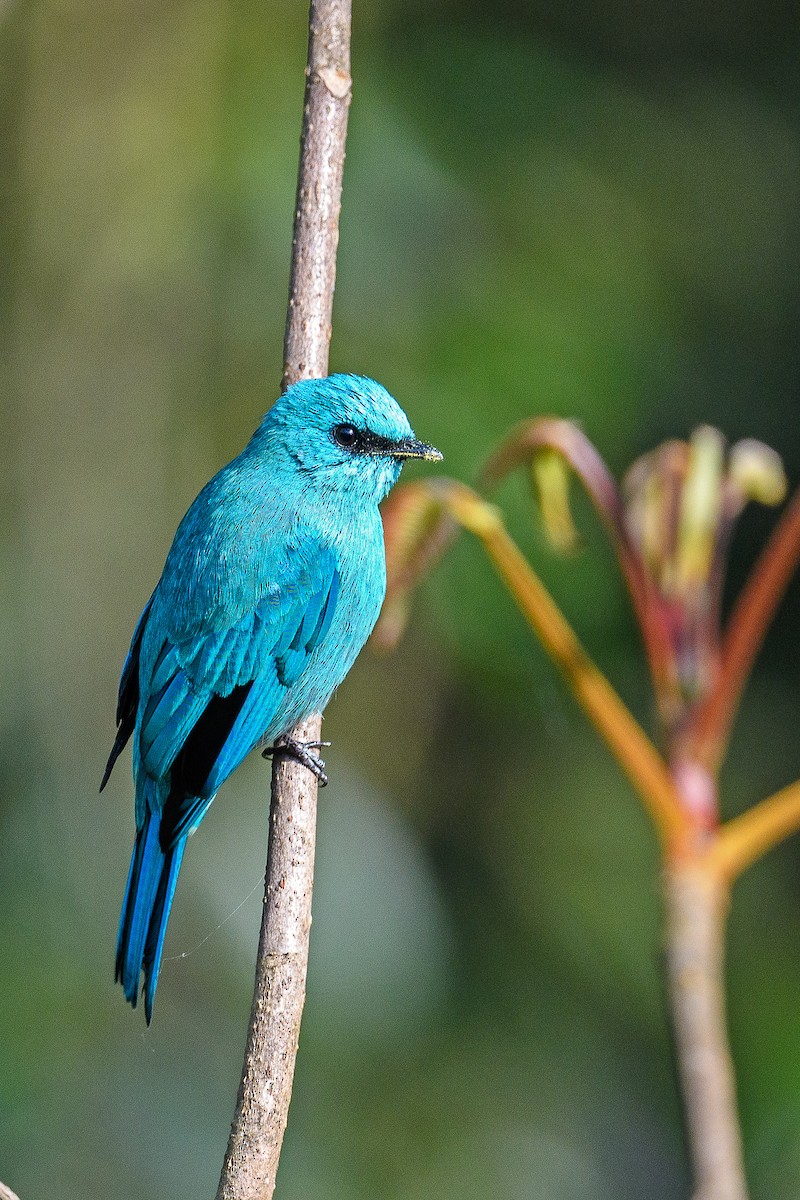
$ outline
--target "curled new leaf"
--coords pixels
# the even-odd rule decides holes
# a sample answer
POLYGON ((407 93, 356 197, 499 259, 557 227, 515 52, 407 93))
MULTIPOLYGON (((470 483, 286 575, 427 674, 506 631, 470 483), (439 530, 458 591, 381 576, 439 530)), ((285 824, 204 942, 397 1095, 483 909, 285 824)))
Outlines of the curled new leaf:
POLYGON ((620 491, 605 462, 590 441, 574 422, 552 417, 544 417, 520 423, 488 460, 481 475, 483 487, 493 486, 514 469, 525 464, 536 471, 538 466, 543 518, 551 539, 570 548, 574 545, 571 519, 568 515, 565 480, 557 477, 552 469, 553 456, 557 456, 578 478, 604 525, 614 545, 642 635, 656 692, 661 695, 674 688, 674 675, 663 608, 631 537, 620 491), (542 463, 549 475, 541 489, 542 463))
POLYGON ((731 448, 729 459, 729 480, 731 487, 736 492, 741 505, 751 500, 770 506, 776 506, 784 500, 788 489, 788 483, 781 459, 777 452, 763 443, 754 439, 742 439, 731 448))
POLYGON ((709 426, 702 426, 693 433, 690 441, 686 471, 679 494, 679 505, 677 539, 672 586, 678 593, 704 583, 711 573, 722 505, 722 491, 725 449, 725 442, 720 432, 709 426))
MULTIPOLYGON (((738 443, 729 453, 721 433, 710 426, 700 426, 687 442, 670 441, 638 460, 630 469, 624 481, 625 518, 632 545, 656 594, 669 631, 669 658, 675 669, 655 691, 666 730, 681 731, 684 752, 700 757, 704 763, 717 763, 722 744, 719 735, 711 742, 709 732, 714 720, 707 712, 708 703, 720 714, 725 708, 727 723, 735 705, 733 678, 737 675, 736 689, 743 681, 742 669, 728 666, 730 638, 721 639, 721 605, 729 546, 736 519, 749 499, 778 503, 785 492, 785 478, 779 457, 765 445, 751 440, 738 443)), ((765 590, 759 584, 758 599, 751 612, 760 614, 755 622, 748 616, 744 625, 756 636, 747 636, 747 670, 766 627, 760 616, 765 590)), ((742 628, 737 604, 731 628, 742 628)))
POLYGON ((555 417, 542 417, 520 423, 488 459, 480 476, 480 483, 483 488, 492 488, 517 467, 530 465, 536 456, 548 450, 558 455, 578 477, 602 519, 612 530, 615 536, 624 532, 621 527, 621 502, 615 482, 603 460, 592 444, 575 423, 555 417))
POLYGON ((569 476, 567 466, 562 456, 555 450, 545 448, 534 452, 531 465, 533 483, 538 499, 543 522, 549 538, 554 547, 563 553, 568 553, 574 550, 578 542, 578 534, 571 515, 569 500, 569 476))

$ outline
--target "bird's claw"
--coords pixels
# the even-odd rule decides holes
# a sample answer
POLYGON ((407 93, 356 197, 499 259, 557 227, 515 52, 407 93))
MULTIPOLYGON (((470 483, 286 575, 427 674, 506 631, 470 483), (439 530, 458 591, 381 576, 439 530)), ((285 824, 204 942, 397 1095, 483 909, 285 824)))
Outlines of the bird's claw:
POLYGON ((261 752, 264 759, 279 755, 291 757, 311 771, 317 779, 320 787, 326 787, 329 781, 324 769, 326 763, 312 751, 332 745, 330 741, 317 741, 303 742, 287 736, 283 736, 276 740, 273 746, 267 747, 261 752))

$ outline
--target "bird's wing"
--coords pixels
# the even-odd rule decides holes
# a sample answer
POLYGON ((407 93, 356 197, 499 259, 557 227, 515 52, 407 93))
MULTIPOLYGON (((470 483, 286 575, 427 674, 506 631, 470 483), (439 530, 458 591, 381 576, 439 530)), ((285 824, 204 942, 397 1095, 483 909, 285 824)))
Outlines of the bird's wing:
POLYGON ((171 785, 162 816, 162 840, 174 842, 197 827, 218 788, 264 735, 290 687, 299 679, 313 650, 322 643, 333 617, 339 593, 339 576, 332 552, 322 549, 295 572, 293 577, 272 586, 256 607, 223 635, 216 633, 176 648, 179 667, 164 685, 165 666, 161 671, 162 692, 167 704, 149 704, 142 719, 140 751, 147 773, 163 776, 169 769, 171 785))
MULTIPOLYGON (((124 670, 120 696, 125 695, 119 730, 105 778, 130 733, 129 704, 140 689, 137 767, 153 780, 163 781, 162 838, 173 842, 196 827, 217 788, 263 736, 290 687, 299 679, 313 650, 323 641, 333 617, 339 592, 339 576, 332 550, 320 544, 293 556, 294 566, 281 572, 281 582, 267 585, 252 609, 224 628, 217 614, 209 613, 207 629, 182 640, 179 630, 165 635, 150 653, 146 676, 139 668, 142 631, 138 629, 124 670)), ((139 623, 143 628, 150 614, 147 608, 139 623)), ((137 826, 147 815, 137 811, 137 826)))

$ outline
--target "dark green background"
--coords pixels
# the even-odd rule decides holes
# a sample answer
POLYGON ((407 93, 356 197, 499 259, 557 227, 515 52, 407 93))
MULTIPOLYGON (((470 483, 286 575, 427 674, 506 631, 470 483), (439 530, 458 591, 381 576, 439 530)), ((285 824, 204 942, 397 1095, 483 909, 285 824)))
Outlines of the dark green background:
MULTIPOLYGON (((26 1200, 179 1200, 213 1195, 232 1111, 249 1008, 266 834, 268 770, 257 756, 227 784, 187 855, 170 927, 154 1023, 149 1032, 112 983, 113 943, 133 828, 128 756, 101 798, 96 790, 113 733, 116 681, 134 622, 156 579, 176 524, 197 489, 247 438, 278 388, 305 53, 305 5, 298 1, 21 0, 0 10, 3 379, 0 448, 0 1176, 26 1200)), ((798 480, 798 201, 800 197, 798 7, 787 0, 575 0, 571 3, 356 2, 352 112, 331 367, 375 374, 400 398, 420 435, 443 448, 448 472, 466 478, 514 420, 545 411, 580 419, 616 471, 666 436, 684 436, 701 420, 775 444, 798 480)), ((464 540, 420 596, 411 633, 392 659, 366 652, 329 709, 331 786, 322 796, 309 995, 279 1193, 286 1200, 673 1200, 689 1190, 663 994, 654 836, 604 748, 586 727, 476 546, 464 540)), ((800 1194, 800 892, 796 843, 756 866, 734 890, 730 952, 730 1021, 754 1200, 791 1200, 800 1194)), ((614 563, 586 506, 578 513, 587 548, 566 564, 547 550, 520 481, 500 493, 522 541, 594 654, 645 722, 651 713, 638 644, 614 563)), ((795 584, 763 655, 723 779, 729 814, 799 774, 800 589, 795 584)), ((738 584, 774 516, 749 511, 736 540, 730 581, 738 584)))

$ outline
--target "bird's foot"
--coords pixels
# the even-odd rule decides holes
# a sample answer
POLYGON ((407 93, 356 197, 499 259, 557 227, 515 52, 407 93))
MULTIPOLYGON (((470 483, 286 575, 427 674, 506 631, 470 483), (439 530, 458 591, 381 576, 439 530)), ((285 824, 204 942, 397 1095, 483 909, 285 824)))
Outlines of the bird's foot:
POLYGON ((262 752, 262 758, 269 758, 277 755, 281 755, 293 758, 313 773, 317 779, 321 788, 328 785, 328 778, 325 772, 325 762, 312 751, 332 745, 330 741, 317 741, 303 742, 284 735, 276 740, 275 745, 265 748, 262 752))

